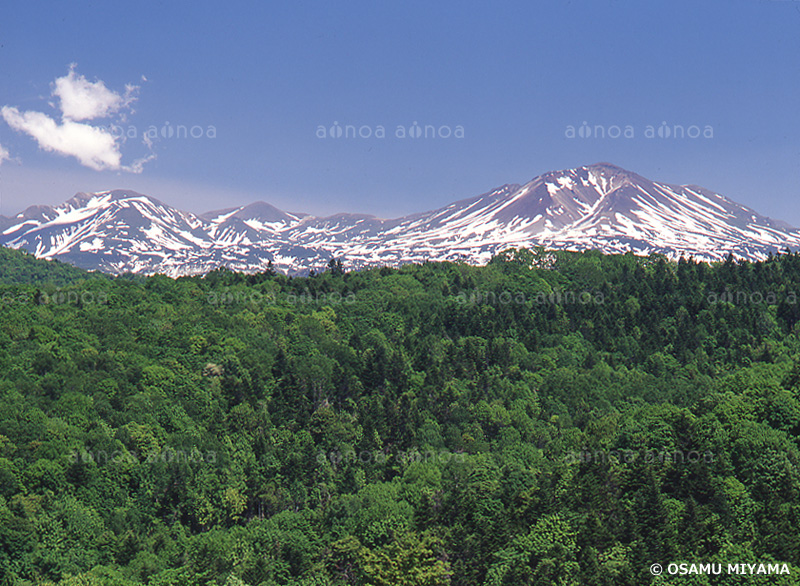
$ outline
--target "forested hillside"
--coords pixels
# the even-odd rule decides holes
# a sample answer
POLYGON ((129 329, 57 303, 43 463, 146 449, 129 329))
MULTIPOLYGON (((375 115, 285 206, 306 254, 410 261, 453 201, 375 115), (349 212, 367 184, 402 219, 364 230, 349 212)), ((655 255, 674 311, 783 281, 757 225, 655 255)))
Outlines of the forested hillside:
POLYGON ((47 283, 58 286, 77 282, 89 278, 105 278, 104 274, 94 272, 88 273, 71 265, 63 263, 57 260, 47 261, 38 259, 32 254, 24 250, 17 250, 0 246, 0 284, 6 285, 21 283, 47 283))
POLYGON ((112 279, 0 251, 0 339, 0 584, 27 585, 429 586, 490 585, 796 584, 800 575, 800 254, 783 254, 763 262, 673 263, 661 257, 511 250, 482 267, 439 262, 349 273, 333 262, 329 271, 304 278, 216 271, 203 278, 112 279), (651 563, 787 563, 792 575, 652 577, 651 563))

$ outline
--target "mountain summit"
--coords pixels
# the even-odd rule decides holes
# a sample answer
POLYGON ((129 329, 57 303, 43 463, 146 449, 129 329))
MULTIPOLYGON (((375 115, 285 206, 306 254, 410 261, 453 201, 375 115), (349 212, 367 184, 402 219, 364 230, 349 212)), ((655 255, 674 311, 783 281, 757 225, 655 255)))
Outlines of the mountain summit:
POLYGON ((171 276, 202 274, 222 265, 245 272, 261 271, 269 264, 293 274, 324 267, 332 257, 344 257, 348 266, 359 267, 410 262, 456 260, 483 263, 504 248, 542 246, 552 249, 578 250, 597 249, 607 253, 664 254, 672 258, 689 255, 701 260, 721 260, 729 255, 754 261, 788 248, 800 248, 800 231, 787 224, 767 218, 714 192, 692 185, 677 186, 653 181, 606 162, 578 168, 548 172, 523 185, 508 184, 481 195, 456 202, 440 209, 389 220, 351 213, 320 217, 282 211, 264 202, 197 215, 173 208, 151 197, 125 190, 78 194, 60 206, 33 206, 11 218, 0 217, 0 245, 30 250, 40 257, 55 258, 85 268, 114 273, 164 273, 171 276))

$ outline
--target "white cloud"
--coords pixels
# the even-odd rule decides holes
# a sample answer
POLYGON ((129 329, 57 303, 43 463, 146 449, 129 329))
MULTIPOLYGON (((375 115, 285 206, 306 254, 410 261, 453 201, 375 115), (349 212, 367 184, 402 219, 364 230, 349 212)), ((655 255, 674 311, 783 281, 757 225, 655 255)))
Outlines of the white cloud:
POLYGON ((75 71, 75 64, 71 64, 68 75, 56 79, 54 83, 53 95, 59 98, 60 106, 64 120, 80 121, 106 117, 117 112, 121 109, 128 107, 135 99, 134 95, 138 87, 130 85, 126 85, 126 91, 124 95, 109 90, 101 80, 90 82, 82 75, 77 75, 75 71))
POLYGON ((5 121, 14 129, 28 134, 36 140, 41 149, 77 158, 81 164, 96 170, 113 169, 121 169, 121 156, 114 137, 110 133, 87 124, 65 120, 61 125, 45 114, 33 111, 21 112, 16 108, 4 106, 0 112, 5 121))
MULTIPOLYGON (((126 139, 112 134, 107 127, 96 126, 82 121, 105 118, 129 108, 135 97, 138 86, 127 85, 124 95, 108 90, 103 81, 89 82, 84 76, 76 74, 74 63, 66 76, 55 79, 52 95, 58 98, 62 119, 60 123, 46 114, 35 111, 19 111, 16 107, 6 106, 0 107, 0 115, 10 127, 35 139, 42 150, 74 157, 83 165, 95 170, 119 170, 141 174, 144 164, 154 159, 152 144, 145 142, 150 154, 135 161, 129 165, 123 165, 120 144, 126 139)), ((4 151, 0 149, 0 164, 4 151)))
POLYGON ((10 160, 10 156, 9 151, 0 144, 0 166, 2 166, 2 163, 7 160, 10 160))

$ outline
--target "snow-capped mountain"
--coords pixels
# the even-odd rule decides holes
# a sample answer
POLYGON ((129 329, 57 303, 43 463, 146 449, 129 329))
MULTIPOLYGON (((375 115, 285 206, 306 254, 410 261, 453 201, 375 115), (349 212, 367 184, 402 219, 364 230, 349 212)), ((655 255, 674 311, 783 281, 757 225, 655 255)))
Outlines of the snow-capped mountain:
POLYGON ((275 268, 293 273, 324 267, 331 258, 343 258, 350 268, 431 260, 464 260, 482 264, 504 248, 522 246, 574 250, 598 249, 605 252, 661 253, 673 258, 683 255, 703 260, 722 260, 731 252, 735 257, 755 260, 788 248, 800 248, 800 231, 788 225, 765 217, 714 192, 692 185, 679 186, 655 182, 610 164, 602 163, 578 168, 546 173, 523 185, 510 184, 436 210, 390 220, 355 214, 339 214, 323 218, 283 211, 263 202, 197 215, 175 209, 151 197, 123 190, 77 195, 59 207, 34 206, 11 218, 0 217, 0 244, 30 250, 40 257, 58 259, 81 267, 113 273, 162 273, 173 276, 203 273, 223 265, 234 270, 260 271, 271 261, 275 268))

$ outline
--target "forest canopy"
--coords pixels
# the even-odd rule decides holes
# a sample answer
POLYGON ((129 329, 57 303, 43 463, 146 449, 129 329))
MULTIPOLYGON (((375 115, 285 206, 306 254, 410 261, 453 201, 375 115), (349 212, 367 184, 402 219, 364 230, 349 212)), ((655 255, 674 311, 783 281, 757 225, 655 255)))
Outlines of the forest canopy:
POLYGON ((214 271, 203 277, 107 277, 0 248, 0 585, 226 586, 329 585, 638 585, 653 582, 650 564, 675 562, 788 564, 792 576, 694 577, 693 583, 795 584, 800 573, 800 253, 785 253, 757 262, 701 263, 692 259, 510 249, 480 268, 463 263, 429 263, 348 272, 346 260, 308 277, 214 271))

